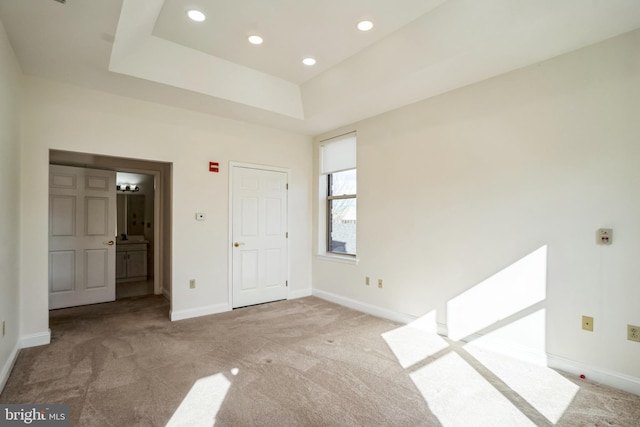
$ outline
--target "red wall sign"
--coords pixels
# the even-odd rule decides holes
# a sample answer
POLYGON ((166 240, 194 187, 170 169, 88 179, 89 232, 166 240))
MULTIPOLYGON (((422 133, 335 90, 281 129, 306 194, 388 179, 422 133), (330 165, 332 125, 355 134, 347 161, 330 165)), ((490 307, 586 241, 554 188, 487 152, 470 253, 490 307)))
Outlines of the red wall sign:
POLYGON ((218 173, 219 171, 219 163, 217 162, 209 162, 209 171, 212 172, 218 173))

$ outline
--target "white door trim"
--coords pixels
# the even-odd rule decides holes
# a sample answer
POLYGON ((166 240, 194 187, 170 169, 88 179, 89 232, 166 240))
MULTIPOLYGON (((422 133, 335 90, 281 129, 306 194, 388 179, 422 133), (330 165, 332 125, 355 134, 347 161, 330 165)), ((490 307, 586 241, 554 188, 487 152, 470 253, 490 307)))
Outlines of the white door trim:
MULTIPOLYGON (((290 169, 286 168, 239 162, 229 161, 229 183, 228 216, 229 220, 228 227, 228 243, 227 247, 228 261, 228 305, 232 310, 233 304, 233 255, 231 250, 233 243, 233 199, 234 195, 233 190, 233 168, 237 167, 244 168, 286 173, 288 184, 290 181, 290 169)), ((287 283, 290 276, 290 258, 289 241, 287 238, 287 265, 286 269, 287 277, 287 283)), ((287 229, 289 221, 289 196, 287 192, 287 229)), ((290 291, 288 285, 286 290, 287 294, 286 299, 289 299, 290 291)))

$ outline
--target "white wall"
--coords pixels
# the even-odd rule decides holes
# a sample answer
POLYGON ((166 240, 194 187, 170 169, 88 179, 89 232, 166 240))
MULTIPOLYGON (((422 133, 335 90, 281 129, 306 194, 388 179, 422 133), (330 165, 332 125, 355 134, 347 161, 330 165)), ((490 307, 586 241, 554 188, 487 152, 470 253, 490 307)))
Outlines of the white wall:
MULTIPOLYGON (((640 116, 640 31, 636 32, 400 109, 318 136, 317 140, 356 129, 358 142, 358 265, 335 263, 319 257, 313 260, 313 292, 356 303, 401 317, 416 317, 435 312, 441 330, 452 329, 452 308, 469 289, 503 289, 485 302, 478 299, 462 321, 473 321, 472 315, 491 319, 462 337, 471 338, 506 329, 538 311, 544 314, 535 334, 542 334, 547 354, 566 369, 585 369, 597 376, 620 379, 640 394, 640 344, 626 340, 626 324, 640 324, 640 116), (541 278, 543 297, 515 307, 513 312, 491 317, 493 312, 509 307, 509 298, 535 293, 530 277, 541 278), (612 227, 613 246, 595 246, 595 230, 601 227, 612 227), (581 331, 581 315, 594 316, 595 332, 581 331), (384 279, 384 288, 364 285, 364 276, 384 279)), ((317 142, 314 163, 317 172, 317 142)))
POLYGON ((184 110, 32 78, 25 78, 25 103, 23 146, 24 159, 23 176, 25 188, 30 190, 22 195, 22 208, 25 215, 21 229, 23 258, 29 257, 22 265, 21 290, 30 297, 28 304, 23 304, 22 323, 26 334, 41 333, 47 329, 47 244, 48 168, 49 149, 94 153, 100 155, 134 158, 172 163, 172 266, 172 313, 178 317, 186 317, 229 308, 228 279, 229 236, 228 231, 228 203, 229 161, 235 161, 284 167, 291 169, 289 199, 290 295, 309 295, 311 283, 311 178, 310 174, 312 153, 311 138, 184 110), (208 161, 219 161, 222 171, 217 174, 208 172, 208 161), (195 212, 206 212, 207 220, 201 223, 195 220, 195 212), (189 279, 197 279, 197 289, 189 289, 189 279))
POLYGON ((20 244, 18 230, 20 219, 19 212, 20 180, 20 114, 21 72, 16 58, 7 38, 3 23, 0 20, 0 296, 0 331, 2 321, 6 322, 6 332, 4 337, 0 334, 0 392, 3 387, 16 354, 19 336, 19 272, 18 265, 20 244))

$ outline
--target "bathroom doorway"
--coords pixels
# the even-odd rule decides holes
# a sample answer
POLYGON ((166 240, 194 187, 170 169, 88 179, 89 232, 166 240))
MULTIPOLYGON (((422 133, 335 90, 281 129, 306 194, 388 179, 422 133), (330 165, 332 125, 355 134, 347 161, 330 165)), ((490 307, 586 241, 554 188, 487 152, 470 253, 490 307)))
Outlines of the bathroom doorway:
POLYGON ((116 299, 154 294, 154 269, 155 217, 154 200, 156 184, 154 175, 141 173, 117 172, 116 177, 117 200, 116 267, 116 299))
MULTIPOLYGON (((116 189, 114 189, 117 206, 118 194, 144 194, 144 202, 140 199, 132 200, 132 209, 137 209, 143 204, 143 214, 136 214, 135 223, 126 224, 129 229, 123 231, 124 225, 115 225, 114 241, 122 240, 122 233, 127 234, 127 241, 131 235, 140 240, 147 250, 145 257, 141 252, 136 252, 132 249, 145 249, 141 246, 125 248, 132 250, 128 258, 131 262, 131 278, 144 283, 133 285, 134 281, 126 282, 128 286, 118 294, 116 285, 116 299, 148 293, 150 288, 152 294, 162 295, 171 302, 171 184, 172 164, 163 162, 106 156, 86 153, 71 152, 58 150, 49 150, 50 164, 109 170, 116 174, 116 189), (133 174, 144 176, 144 181, 138 182, 138 191, 130 187, 129 191, 117 190, 117 184, 135 184, 133 174), (122 173, 131 174, 122 176, 119 182, 117 176, 122 173)), ((124 207, 118 208, 112 220, 117 223, 119 213, 124 207)), ((116 270, 118 267, 118 258, 124 255, 116 253, 116 270)), ((117 277, 123 275, 122 271, 116 273, 117 277)), ((123 266, 121 258, 119 268, 123 266)), ((126 199, 120 199, 122 204, 126 199)))

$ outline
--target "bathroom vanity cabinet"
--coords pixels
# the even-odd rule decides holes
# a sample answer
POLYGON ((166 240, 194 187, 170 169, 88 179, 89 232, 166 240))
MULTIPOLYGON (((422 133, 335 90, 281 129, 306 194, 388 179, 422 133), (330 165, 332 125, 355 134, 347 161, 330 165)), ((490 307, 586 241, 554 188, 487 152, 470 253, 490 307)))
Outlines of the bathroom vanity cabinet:
POLYGON ((116 246, 116 282, 121 283, 135 281, 147 280, 147 242, 131 241, 119 241, 116 246))

